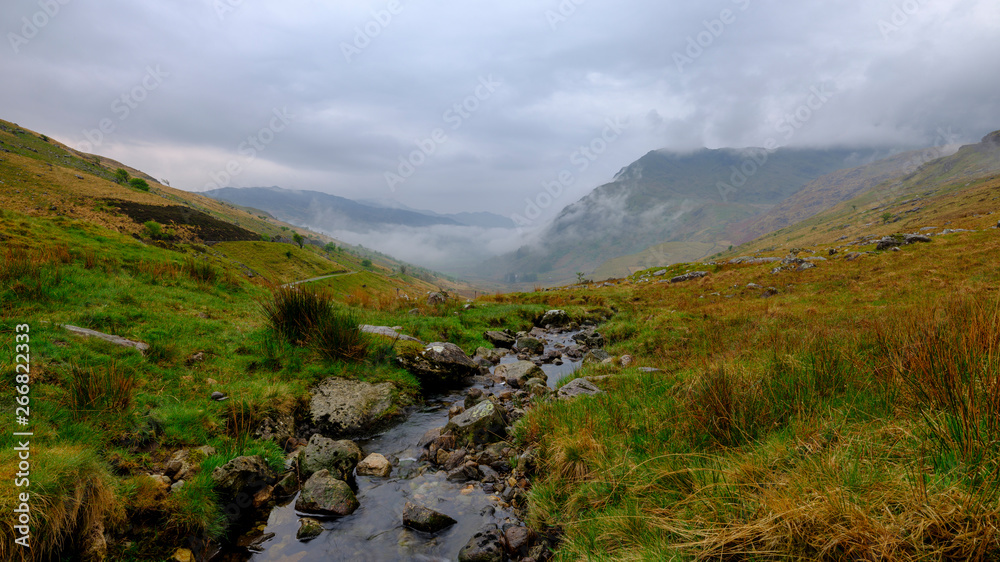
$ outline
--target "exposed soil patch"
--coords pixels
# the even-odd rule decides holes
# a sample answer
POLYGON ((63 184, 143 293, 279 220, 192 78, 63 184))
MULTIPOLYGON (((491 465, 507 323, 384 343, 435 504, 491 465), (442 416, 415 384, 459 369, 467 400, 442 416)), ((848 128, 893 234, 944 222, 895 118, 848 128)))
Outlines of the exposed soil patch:
POLYGON ((114 199, 104 200, 109 206, 113 206, 139 224, 152 220, 164 225, 187 226, 196 236, 206 241, 247 241, 260 240, 260 235, 256 233, 224 221, 215 218, 205 213, 189 207, 176 205, 153 205, 114 199))

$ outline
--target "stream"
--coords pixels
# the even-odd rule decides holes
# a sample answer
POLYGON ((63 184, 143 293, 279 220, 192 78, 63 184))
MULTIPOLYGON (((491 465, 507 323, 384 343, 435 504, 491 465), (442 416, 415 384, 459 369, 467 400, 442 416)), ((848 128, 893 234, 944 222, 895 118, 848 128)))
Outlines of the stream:
MULTIPOLYGON (((423 451, 418 443, 428 430, 446 425, 449 409, 455 403, 462 403, 469 389, 480 388, 487 394, 498 394, 510 388, 502 384, 494 386, 478 377, 476 384, 461 390, 428 398, 422 408, 413 412, 401 423, 370 439, 356 441, 365 453, 380 453, 390 459, 398 459, 389 478, 356 476, 359 508, 350 516, 323 520, 324 533, 306 543, 296 539, 300 515, 294 508, 295 497, 273 509, 263 530, 265 536, 274 533, 248 559, 253 562, 289 562, 321 560, 381 561, 394 560, 440 561, 457 559, 459 552, 476 532, 486 525, 519 521, 511 511, 503 508, 484 490, 481 482, 456 483, 447 481, 445 473, 426 461, 418 461, 423 451), (402 514, 406 501, 412 501, 453 517, 457 523, 433 536, 402 526, 402 514)), ((562 365, 542 364, 551 388, 581 364, 564 355, 562 365)), ((545 334, 546 348, 575 345, 572 338, 579 331, 545 334)), ((516 355, 508 354, 501 359, 501 364, 518 361, 516 355)))

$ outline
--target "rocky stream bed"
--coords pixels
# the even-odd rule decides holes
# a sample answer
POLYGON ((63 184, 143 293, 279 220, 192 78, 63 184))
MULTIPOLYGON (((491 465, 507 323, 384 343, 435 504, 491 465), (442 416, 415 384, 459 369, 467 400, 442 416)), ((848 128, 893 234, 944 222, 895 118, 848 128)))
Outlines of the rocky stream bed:
MULTIPOLYGON (((174 555, 175 561, 211 560, 215 562, 289 562, 319 560, 455 560, 470 561, 547 560, 558 540, 528 528, 521 520, 535 468, 535 452, 516 448, 508 436, 512 425, 525 414, 533 398, 562 399, 601 392, 582 378, 555 392, 554 386, 583 362, 607 360, 603 338, 590 327, 569 323, 563 312, 542 328, 534 328, 530 333, 488 332, 484 336, 496 346, 469 357, 452 344, 430 343, 416 356, 399 358, 402 364, 419 375, 431 373, 461 382, 461 388, 430 396, 397 424, 366 438, 342 439, 338 434, 363 433, 371 411, 386 407, 390 389, 369 385, 359 390, 352 381, 330 380, 313 392, 314 409, 309 420, 296 428, 290 442, 298 444, 289 454, 284 474, 273 473, 259 457, 239 457, 211 474, 222 497, 232 500, 227 510, 239 532, 228 545, 209 549, 181 548, 174 555), (338 415, 318 414, 317 405, 338 415)), ((175 479, 186 467, 175 464, 173 474, 175 479)))

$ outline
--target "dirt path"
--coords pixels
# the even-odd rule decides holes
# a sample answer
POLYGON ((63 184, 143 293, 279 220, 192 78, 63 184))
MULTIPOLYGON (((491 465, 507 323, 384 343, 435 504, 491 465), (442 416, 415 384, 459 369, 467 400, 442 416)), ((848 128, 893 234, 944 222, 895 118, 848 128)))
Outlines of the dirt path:
POLYGON ((351 275, 359 273, 355 271, 349 271, 347 272, 334 274, 330 275, 322 276, 304 280, 302 280, 282 285, 283 288, 293 287, 301 284, 323 280, 330 278, 342 276, 351 275))

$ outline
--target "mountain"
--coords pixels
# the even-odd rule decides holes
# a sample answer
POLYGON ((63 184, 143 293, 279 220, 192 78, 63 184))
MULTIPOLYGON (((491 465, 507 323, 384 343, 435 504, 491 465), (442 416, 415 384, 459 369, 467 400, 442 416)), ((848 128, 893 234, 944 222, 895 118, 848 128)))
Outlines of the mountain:
POLYGON ((444 216, 437 216, 404 209, 368 205, 349 199, 321 192, 290 190, 273 187, 257 187, 253 188, 222 188, 203 192, 205 196, 239 205, 263 210, 281 220, 301 225, 323 224, 328 225, 330 230, 342 230, 365 232, 388 225, 418 227, 437 225, 461 226, 460 221, 444 216))
MULTIPOLYGON (((579 201, 566 207, 543 232, 536 243, 484 264, 487 274, 510 281, 518 280, 567 281, 578 271, 592 273, 605 262, 667 242, 700 243, 699 252, 727 246, 725 231, 727 226, 761 214, 799 190, 810 181, 833 171, 854 166, 866 159, 872 151, 858 148, 821 149, 748 149, 705 149, 683 154, 660 150, 650 152, 618 173, 612 182, 599 187, 579 201)), ((656 255, 658 261, 673 262, 698 257, 686 254, 682 256, 656 255)), ((629 274, 628 265, 622 264, 605 272, 608 276, 629 274)))
POLYGON ((441 217, 450 219, 462 225, 486 228, 503 228, 512 229, 516 227, 514 221, 507 217, 488 212, 464 212, 449 214, 443 214, 428 210, 415 209, 393 200, 386 200, 364 199, 356 202, 375 207, 400 209, 433 217, 441 217))

